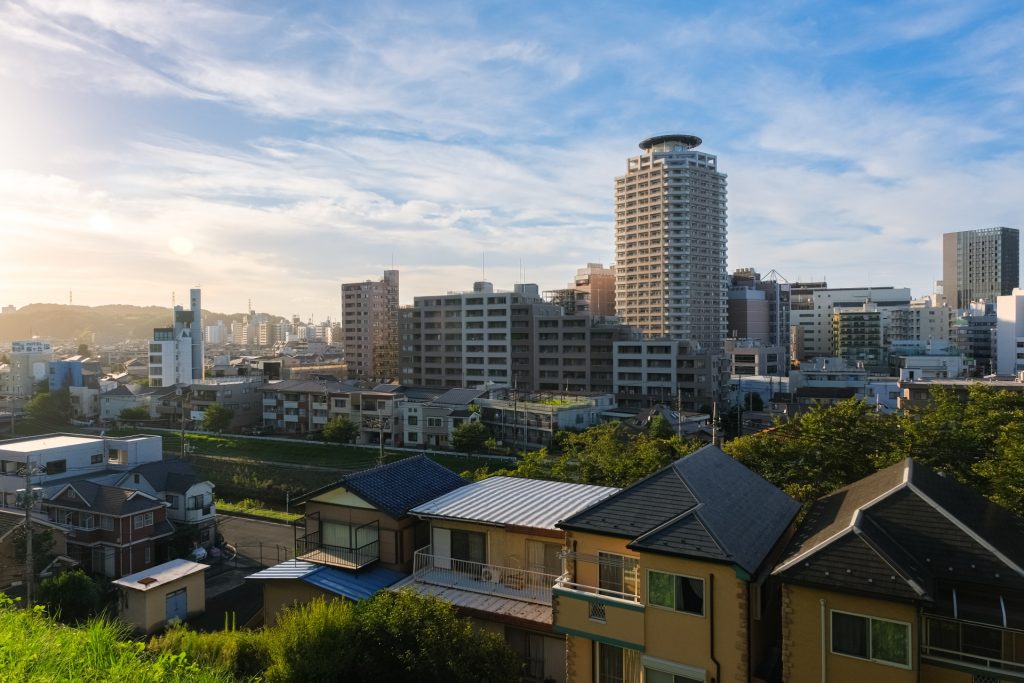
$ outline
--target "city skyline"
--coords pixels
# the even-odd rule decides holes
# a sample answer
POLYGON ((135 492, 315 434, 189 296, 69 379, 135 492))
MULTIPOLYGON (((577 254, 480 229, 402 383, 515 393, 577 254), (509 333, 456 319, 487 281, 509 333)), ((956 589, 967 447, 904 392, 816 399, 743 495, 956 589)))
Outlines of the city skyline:
POLYGON ((729 268, 775 269, 791 281, 827 279, 832 286, 894 285, 924 295, 941 276, 943 232, 1020 225, 1024 151, 1021 128, 1024 11, 1011 3, 859 3, 826 9, 792 2, 769 8, 726 2, 708 11, 655 2, 638 9, 611 5, 505 6, 310 3, 282 9, 271 3, 76 3, 39 1, 6 2, 0 15, 0 237, 7 248, 0 283, 0 304, 74 303, 170 304, 172 291, 183 302, 188 287, 202 285, 207 310, 237 312, 252 307, 280 315, 338 319, 340 283, 371 279, 393 267, 402 273, 402 304, 419 295, 466 289, 483 276, 502 290, 522 281, 560 288, 587 262, 611 263, 614 255, 614 181, 643 138, 662 133, 698 134, 729 175, 729 268))

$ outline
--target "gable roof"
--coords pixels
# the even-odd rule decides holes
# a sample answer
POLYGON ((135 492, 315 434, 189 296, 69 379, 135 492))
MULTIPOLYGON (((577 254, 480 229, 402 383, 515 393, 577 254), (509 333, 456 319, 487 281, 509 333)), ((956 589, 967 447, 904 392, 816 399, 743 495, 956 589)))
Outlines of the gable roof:
POLYGON ((99 484, 88 480, 79 480, 62 487, 47 503, 62 508, 76 508, 99 514, 122 516, 163 507, 164 503, 140 491, 99 484), (57 500, 67 489, 73 489, 77 495, 74 500, 57 500))
POLYGON ((350 474, 331 484, 303 495, 296 502, 304 502, 327 491, 342 487, 396 519, 407 515, 412 508, 467 484, 459 475, 433 461, 424 454, 420 454, 381 466, 350 474))
POLYGON ((799 510, 799 503, 716 447, 709 444, 633 485, 560 523, 559 528, 605 534, 632 539, 626 547, 635 550, 733 563, 751 575, 755 574, 799 510))
POLYGON ((183 494, 192 486, 205 480, 199 477, 191 463, 180 459, 173 459, 150 462, 137 466, 128 471, 119 481, 123 481, 132 474, 139 474, 144 477, 155 490, 159 492, 166 491, 183 494))
POLYGON ((1024 592, 1024 520, 988 500, 970 488, 909 458, 822 498, 813 505, 774 573, 789 582, 826 587, 898 600, 940 605, 954 586, 971 586, 1000 591, 1024 592))
POLYGON ((500 476, 494 476, 456 489, 412 509, 410 513, 427 518, 460 520, 498 525, 518 526, 539 529, 554 529, 558 521, 619 491, 618 488, 573 483, 500 476))

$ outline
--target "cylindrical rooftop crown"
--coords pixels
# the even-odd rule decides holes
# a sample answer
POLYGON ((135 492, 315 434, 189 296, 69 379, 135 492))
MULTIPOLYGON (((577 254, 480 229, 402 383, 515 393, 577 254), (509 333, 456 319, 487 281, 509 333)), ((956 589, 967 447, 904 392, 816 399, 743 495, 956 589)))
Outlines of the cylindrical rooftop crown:
POLYGON ((639 146, 641 150, 648 150, 657 145, 668 143, 677 143, 683 145, 688 149, 692 149, 697 147, 702 143, 702 139, 698 136, 685 134, 668 134, 650 137, 642 141, 639 146))

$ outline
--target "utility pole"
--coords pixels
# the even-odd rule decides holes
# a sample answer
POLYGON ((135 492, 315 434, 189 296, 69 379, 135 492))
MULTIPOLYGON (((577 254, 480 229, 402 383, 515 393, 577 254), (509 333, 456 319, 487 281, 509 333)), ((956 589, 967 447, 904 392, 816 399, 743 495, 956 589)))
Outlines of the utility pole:
POLYGON ((33 605, 34 571, 33 542, 32 515, 32 509, 34 502, 34 494, 31 481, 32 469, 30 461, 26 457, 25 470, 25 483, 26 487, 25 504, 25 526, 26 548, 26 605, 29 610, 33 605))

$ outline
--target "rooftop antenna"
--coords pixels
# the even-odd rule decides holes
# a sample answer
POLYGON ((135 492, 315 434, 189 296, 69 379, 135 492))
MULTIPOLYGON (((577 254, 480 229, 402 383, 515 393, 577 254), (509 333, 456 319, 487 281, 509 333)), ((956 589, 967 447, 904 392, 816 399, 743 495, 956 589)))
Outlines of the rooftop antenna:
POLYGON ((481 262, 482 272, 482 281, 486 281, 485 256, 485 252, 482 252, 481 262))
POLYGON ((172 293, 172 310, 176 304, 176 294, 173 290, 172 293))
POLYGON ((69 290, 69 306, 73 305, 73 291, 71 290, 69 290))

